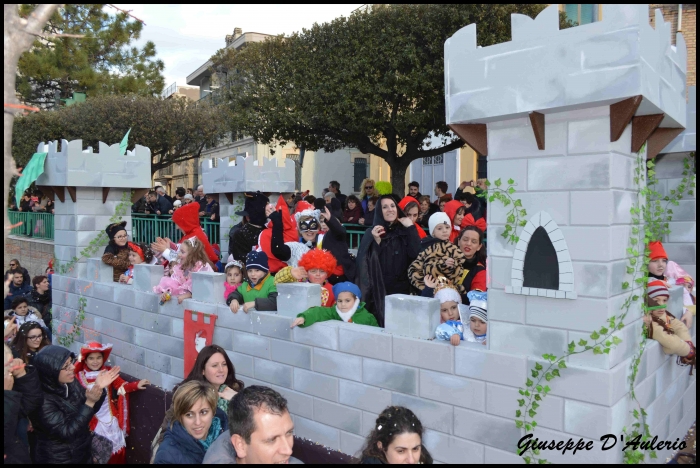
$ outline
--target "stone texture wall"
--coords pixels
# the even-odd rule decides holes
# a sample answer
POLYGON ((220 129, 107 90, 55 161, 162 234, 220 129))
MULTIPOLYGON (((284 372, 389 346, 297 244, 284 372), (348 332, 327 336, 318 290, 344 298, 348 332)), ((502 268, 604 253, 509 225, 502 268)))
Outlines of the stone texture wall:
MULTIPOLYGON (((687 86, 696 86, 696 4, 682 4, 682 8, 681 31, 684 37, 687 49, 687 86)), ((675 46, 676 40, 676 34, 678 31, 678 4, 649 4, 649 14, 650 22, 653 26, 655 22, 655 9, 660 9, 663 14, 664 20, 670 23, 671 27, 671 41, 675 46)))
MULTIPOLYGON (((415 339, 372 327, 338 322, 320 323, 306 329, 289 329, 292 312, 317 299, 305 285, 290 285, 279 295, 279 313, 256 312, 232 314, 223 302, 223 274, 193 274, 193 297, 179 305, 173 300, 159 307, 157 295, 147 291, 159 278, 158 267, 138 265, 133 287, 110 282, 111 270, 95 258, 88 261, 89 280, 54 275, 54 315, 65 330, 75 318, 80 294, 87 298, 86 319, 78 341, 71 346, 75 351, 84 341, 97 339, 115 344, 111 360, 126 372, 169 390, 183 379, 183 317, 186 309, 218 315, 213 341, 227 350, 238 375, 247 385, 260 384, 276 389, 288 399, 297 435, 349 454, 357 453, 380 411, 391 404, 408 406, 417 414, 427 429, 424 442, 437 461, 448 463, 517 463, 522 461, 513 452, 522 433, 513 423, 518 388, 524 383, 534 358, 488 350, 484 346, 462 343, 458 348, 442 342, 415 339)), ((626 401, 628 360, 608 370, 574 364, 551 384, 552 392, 539 409, 537 436, 565 440, 570 437, 597 440, 603 433, 618 433, 627 418, 626 401)), ((675 437, 687 431, 695 417, 695 379, 652 343, 641 364, 639 391, 659 437, 675 437)), ((621 452, 596 450, 565 459, 548 453, 549 460, 591 463, 620 462, 621 452)), ((405 303, 405 313, 436 314, 436 310, 419 310, 421 301, 405 303)))
POLYGON ((8 271, 10 260, 17 258, 22 266, 27 269, 31 277, 40 275, 44 275, 49 262, 53 257, 53 241, 35 240, 22 237, 10 236, 4 248, 4 271, 8 271))

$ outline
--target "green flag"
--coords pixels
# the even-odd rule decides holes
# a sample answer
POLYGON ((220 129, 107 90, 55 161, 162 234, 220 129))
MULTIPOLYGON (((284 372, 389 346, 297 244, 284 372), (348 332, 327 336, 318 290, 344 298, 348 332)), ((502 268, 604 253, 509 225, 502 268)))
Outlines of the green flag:
POLYGON ((120 154, 125 156, 126 152, 128 143, 128 138, 131 129, 130 128, 124 136, 120 144, 120 154))
POLYGON ((15 186, 15 193, 17 206, 19 207, 21 198, 26 189, 30 187, 32 183, 36 181, 40 175, 44 173, 44 167, 45 159, 48 153, 44 152, 42 153, 35 153, 23 170, 21 176, 19 177, 15 186))

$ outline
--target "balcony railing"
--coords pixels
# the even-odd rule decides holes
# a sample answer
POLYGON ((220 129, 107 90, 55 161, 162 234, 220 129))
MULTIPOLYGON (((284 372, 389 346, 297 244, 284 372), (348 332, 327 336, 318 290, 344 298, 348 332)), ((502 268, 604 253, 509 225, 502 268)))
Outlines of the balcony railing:
POLYGON ((32 212, 8 211, 8 217, 12 227, 10 233, 12 235, 35 238, 35 239, 50 240, 54 240, 54 216, 52 213, 32 212))
MULTIPOLYGON (((173 222, 171 215, 161 215, 132 213, 132 240, 136 242, 149 244, 154 241, 156 237, 169 238, 174 242, 178 242, 182 236, 182 233, 173 222)), ((217 221, 213 221, 208 218, 200 218, 200 224, 211 244, 220 243, 220 223, 217 221)))

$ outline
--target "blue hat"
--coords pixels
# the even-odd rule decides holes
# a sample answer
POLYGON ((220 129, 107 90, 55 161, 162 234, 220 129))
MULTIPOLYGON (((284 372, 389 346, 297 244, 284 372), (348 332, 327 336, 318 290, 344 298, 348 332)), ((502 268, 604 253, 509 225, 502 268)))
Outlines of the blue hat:
POLYGON ((262 251, 252 251, 247 254, 246 259, 246 269, 258 269, 269 273, 268 259, 267 254, 262 251))
POLYGON ((347 282, 336 283, 333 287, 333 293, 336 299, 337 299, 340 293, 345 292, 349 292, 356 296, 357 298, 361 299, 361 292, 359 287, 353 283, 345 281, 347 282))

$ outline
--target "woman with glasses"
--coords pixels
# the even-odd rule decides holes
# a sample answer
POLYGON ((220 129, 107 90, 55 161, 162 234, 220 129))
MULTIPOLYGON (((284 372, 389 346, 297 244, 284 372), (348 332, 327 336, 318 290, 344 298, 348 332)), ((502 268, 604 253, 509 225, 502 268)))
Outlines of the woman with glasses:
POLYGON ((27 364, 32 364, 34 358, 41 349, 51 344, 45 330, 36 322, 27 322, 20 327, 18 332, 12 342, 11 346, 13 354, 16 358, 22 359, 27 364))
POLYGON ((121 221, 123 222, 110 224, 105 230, 109 238, 109 242, 105 249, 102 257, 102 261, 113 268, 113 281, 118 282, 121 275, 130 267, 128 241, 128 237, 126 229, 126 221, 121 221))
POLYGON ((34 457, 34 463, 39 464, 51 463, 76 464, 85 464, 90 461, 92 436, 88 425, 103 403, 106 395, 104 390, 118 377, 120 368, 116 366, 109 370, 101 372, 96 378, 95 385, 88 390, 82 387, 75 377, 75 355, 62 346, 48 345, 34 356, 33 365, 38 371, 44 398, 42 405, 30 415, 37 441, 34 457))
POLYGON ((378 194, 375 189, 375 181, 367 177, 363 182, 361 187, 360 197, 363 213, 366 214, 368 210, 367 204, 369 199, 378 194))

